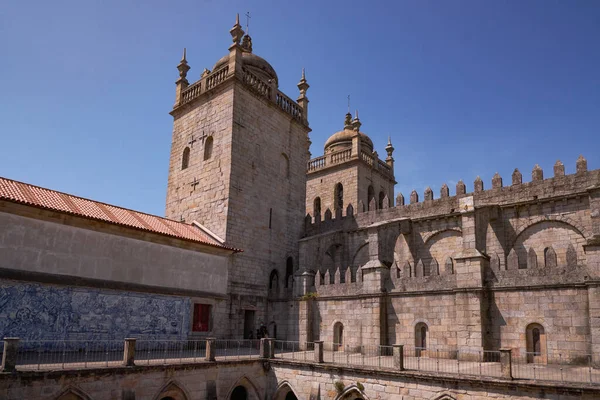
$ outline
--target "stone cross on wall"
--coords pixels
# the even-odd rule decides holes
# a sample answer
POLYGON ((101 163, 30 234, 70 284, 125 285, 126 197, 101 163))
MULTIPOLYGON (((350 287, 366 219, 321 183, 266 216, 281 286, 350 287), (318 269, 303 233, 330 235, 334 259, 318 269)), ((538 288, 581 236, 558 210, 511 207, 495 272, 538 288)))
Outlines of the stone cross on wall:
POLYGON ((193 147, 193 145, 197 140, 197 138, 196 140, 192 134, 190 141, 187 143, 191 146, 189 147, 193 147))
POLYGON ((193 182, 190 183, 191 187, 192 185, 193 190, 195 190, 197 185, 200 183, 197 179, 198 178, 194 178, 193 182))

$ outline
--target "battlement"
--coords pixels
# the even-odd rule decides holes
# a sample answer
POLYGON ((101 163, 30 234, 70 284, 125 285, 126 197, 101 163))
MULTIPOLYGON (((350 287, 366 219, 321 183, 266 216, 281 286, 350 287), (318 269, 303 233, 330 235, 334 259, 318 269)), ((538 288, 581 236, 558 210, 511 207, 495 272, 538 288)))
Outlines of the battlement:
POLYGON ((342 296, 359 294, 363 292, 363 286, 362 271, 359 269, 353 273, 351 267, 346 267, 344 273, 340 273, 340 268, 338 267, 332 277, 329 270, 322 274, 318 271, 315 276, 315 289, 319 296, 342 296))
POLYGON ((457 183, 455 195, 451 197, 449 188, 446 184, 442 185, 439 198, 435 199, 431 187, 424 190, 424 198, 421 202, 415 189, 410 193, 408 205, 400 192, 396 197, 396 206, 386 207, 389 202, 384 202, 384 207, 379 209, 373 200, 367 210, 360 201, 355 213, 353 204, 346 207, 353 212, 342 214, 340 209, 334 217, 327 209, 322 222, 320 215, 313 217, 308 213, 305 220, 306 236, 338 230, 359 229, 377 223, 405 218, 413 220, 446 217, 460 214, 459 198, 472 197, 474 209, 487 206, 512 207, 524 206, 550 200, 566 199, 574 197, 588 196, 589 190, 600 189, 600 169, 588 171, 586 159, 580 156, 577 161, 575 174, 565 174, 564 164, 558 160, 554 166, 553 177, 544 179, 543 170, 536 164, 532 171, 532 180, 524 183, 521 172, 516 168, 513 173, 510 186, 504 186, 502 177, 497 173, 493 176, 491 189, 484 189, 484 183, 480 177, 475 178, 472 192, 468 192, 465 184, 462 179, 457 183))

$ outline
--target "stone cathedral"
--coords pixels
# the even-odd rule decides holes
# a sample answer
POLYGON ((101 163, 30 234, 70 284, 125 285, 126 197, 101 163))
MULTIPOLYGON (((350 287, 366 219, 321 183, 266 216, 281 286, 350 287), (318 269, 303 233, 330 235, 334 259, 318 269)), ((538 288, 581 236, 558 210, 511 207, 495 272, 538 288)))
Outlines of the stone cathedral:
POLYGON ((576 159, 576 171, 568 172, 559 160, 547 176, 536 164, 527 180, 517 168, 508 182, 496 174, 488 188, 478 176, 470 186, 460 180, 453 192, 444 183, 438 196, 429 187, 424 193, 394 194, 395 177, 392 139, 379 155, 356 113, 340 116, 340 131, 329 137, 320 156, 310 158, 308 83, 303 72, 295 94, 281 92, 276 69, 254 52, 252 40, 235 21, 227 53, 190 84, 185 50, 180 62, 173 109, 173 127, 164 218, 114 206, 0 177, 0 333, 25 339, 122 339, 129 336, 163 339, 216 338, 257 338, 261 333, 277 339, 303 343, 321 340, 338 350, 369 345, 408 345, 425 351, 437 347, 482 350, 512 349, 517 354, 531 354, 539 359, 558 351, 576 359, 577 354, 593 354, 595 363, 600 363, 600 170, 589 170, 585 158, 576 159))

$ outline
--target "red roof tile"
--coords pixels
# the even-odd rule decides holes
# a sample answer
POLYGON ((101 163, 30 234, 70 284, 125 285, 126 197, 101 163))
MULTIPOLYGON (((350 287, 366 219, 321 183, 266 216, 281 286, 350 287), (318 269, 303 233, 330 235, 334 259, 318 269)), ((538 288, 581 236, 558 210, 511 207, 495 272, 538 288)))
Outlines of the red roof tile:
POLYGON ((36 186, 0 177, 0 199, 66 213, 74 215, 102 221, 112 224, 124 226, 200 243, 212 246, 235 251, 239 250, 222 244, 199 228, 193 225, 111 205, 36 186))

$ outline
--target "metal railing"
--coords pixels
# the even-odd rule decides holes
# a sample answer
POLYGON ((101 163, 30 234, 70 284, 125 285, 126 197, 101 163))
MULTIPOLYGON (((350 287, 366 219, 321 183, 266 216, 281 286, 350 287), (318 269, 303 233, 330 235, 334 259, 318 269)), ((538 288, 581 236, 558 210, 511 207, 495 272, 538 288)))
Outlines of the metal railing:
POLYGON ((4 355, 2 371, 60 370, 65 369, 100 368, 136 365, 160 365, 267 358, 271 358, 312 363, 329 363, 341 365, 363 366, 372 369, 406 370, 457 375, 540 381, 548 381, 600 385, 600 372, 591 354, 571 352, 545 354, 539 353, 528 353, 514 354, 508 349, 497 351, 451 348, 363 345, 352 345, 335 343, 284 341, 271 339, 253 340, 218 340, 214 339, 166 340, 126 339, 122 341, 87 341, 67 340, 21 341, 16 338, 6 338, 4 342, 0 342, 0 355, 4 355))
POLYGON ((310 342, 287 341, 273 340, 273 357, 276 358, 314 362, 314 343, 310 342))
POLYGON ((594 368, 591 354, 570 352, 565 354, 559 353, 545 354, 528 352, 521 355, 512 357, 512 362, 513 376, 517 379, 522 379, 565 382, 577 382, 593 384, 600 384, 600 370, 594 368))
POLYGON ((138 340, 136 344, 135 360, 136 364, 141 365, 174 364, 193 363, 205 360, 206 352, 206 340, 138 340))
POLYGON ((16 360, 17 369, 24 370, 90 368, 106 367, 122 363, 124 350, 124 341, 91 341, 59 340, 57 341, 21 341, 18 348, 16 360))
POLYGON ((248 339, 244 340, 215 340, 216 351, 215 352, 215 356, 217 360, 219 360, 253 358, 258 358, 260 349, 260 339, 248 339))

